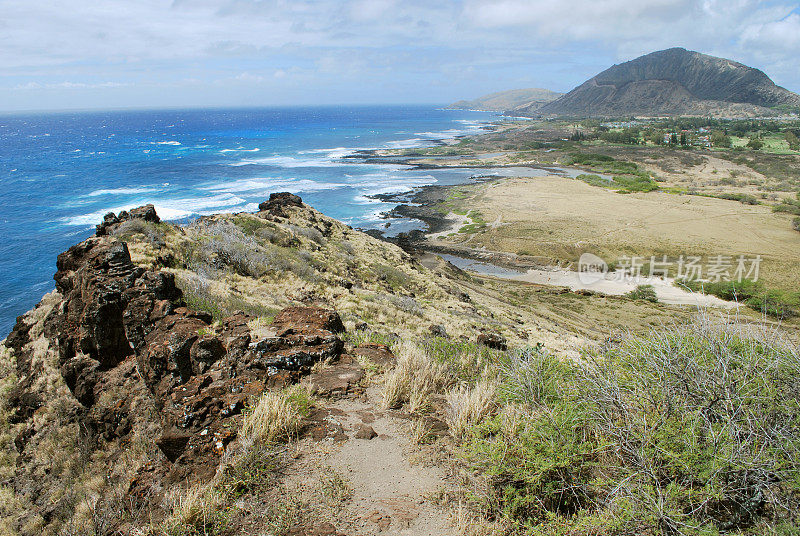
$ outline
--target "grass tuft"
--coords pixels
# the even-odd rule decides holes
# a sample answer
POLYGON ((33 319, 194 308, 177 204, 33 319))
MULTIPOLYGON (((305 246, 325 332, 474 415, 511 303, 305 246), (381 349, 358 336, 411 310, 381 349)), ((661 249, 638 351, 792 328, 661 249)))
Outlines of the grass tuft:
POLYGON ((248 444, 262 443, 267 444, 287 440, 296 435, 300 428, 303 418, 307 416, 314 403, 311 393, 307 387, 298 384, 279 391, 267 391, 260 397, 255 405, 245 415, 239 435, 243 443, 248 444))

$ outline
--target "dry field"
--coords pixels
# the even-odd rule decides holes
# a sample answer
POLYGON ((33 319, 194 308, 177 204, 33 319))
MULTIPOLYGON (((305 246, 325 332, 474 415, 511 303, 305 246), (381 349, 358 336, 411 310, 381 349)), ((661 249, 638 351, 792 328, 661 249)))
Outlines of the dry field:
POLYGON ((595 253, 612 263, 624 256, 704 256, 729 255, 762 256, 760 277, 768 285, 789 289, 800 287, 800 272, 797 268, 800 257, 800 234, 790 228, 789 216, 774 214, 768 206, 742 204, 738 202, 705 197, 654 192, 623 195, 576 180, 552 176, 506 179, 462 189, 467 195, 447 202, 448 208, 478 210, 484 221, 492 223, 474 233, 454 233, 439 240, 477 248, 541 257, 558 261, 576 261, 583 252, 595 253))

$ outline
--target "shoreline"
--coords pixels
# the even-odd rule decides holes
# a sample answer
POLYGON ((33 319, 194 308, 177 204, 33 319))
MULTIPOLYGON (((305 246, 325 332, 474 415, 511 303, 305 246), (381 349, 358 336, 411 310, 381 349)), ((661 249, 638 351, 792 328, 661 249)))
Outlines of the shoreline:
MULTIPOLYGON (((450 191, 466 184, 484 185, 510 178, 501 176, 484 177, 464 183, 448 185, 427 185, 415 187, 412 191, 399 194, 380 194, 380 200, 384 202, 398 202, 397 206, 385 213, 387 218, 405 218, 419 220, 427 229, 419 229, 390 238, 380 231, 372 234, 384 240, 395 243, 419 258, 432 254, 438 256, 454 267, 485 277, 562 289, 572 293, 621 298, 641 285, 649 285, 654 287, 660 303, 681 306, 712 307, 733 310, 743 305, 724 300, 711 295, 688 291, 675 286, 673 280, 650 277, 635 281, 617 281, 612 277, 594 284, 585 284, 580 281, 579 273, 572 269, 576 262, 564 262, 549 258, 476 248, 447 242, 444 238, 449 234, 456 233, 471 220, 465 215, 452 212, 445 213, 433 207, 447 199, 450 191)), ((550 176, 565 176, 552 172, 561 168, 533 166, 507 166, 547 170, 550 176)), ((456 166, 434 166, 441 169, 445 169, 456 166)), ((471 207, 477 211, 481 207, 471 207)))

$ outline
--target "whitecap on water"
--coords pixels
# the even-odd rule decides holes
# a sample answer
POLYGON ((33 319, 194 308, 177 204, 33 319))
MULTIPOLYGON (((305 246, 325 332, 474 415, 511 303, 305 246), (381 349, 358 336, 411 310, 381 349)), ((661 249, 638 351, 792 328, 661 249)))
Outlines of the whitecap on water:
MULTIPOLYGON (((215 196, 200 196, 192 198, 157 200, 151 200, 160 218, 164 220, 175 220, 187 218, 196 215, 207 215, 219 212, 231 212, 243 209, 248 206, 247 200, 230 193, 223 193, 215 196)), ((118 212, 139 206, 143 203, 139 201, 119 206, 106 208, 85 214, 62 218, 58 222, 66 225, 83 226, 96 225, 102 221, 104 215, 110 212, 118 212)))

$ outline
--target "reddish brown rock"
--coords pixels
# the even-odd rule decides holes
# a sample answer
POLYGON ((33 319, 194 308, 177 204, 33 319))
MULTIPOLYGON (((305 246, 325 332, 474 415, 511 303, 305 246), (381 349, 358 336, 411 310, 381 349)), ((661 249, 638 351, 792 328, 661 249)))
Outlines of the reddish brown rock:
POLYGON ((378 435, 372 427, 366 424, 361 424, 358 428, 354 436, 357 439, 364 439, 369 440, 374 439, 378 435))
POLYGON ((477 343, 488 347, 492 349, 501 350, 507 350, 507 341, 501 334, 492 332, 482 332, 477 337, 477 343))
POLYGON ((303 333, 313 333, 317 331, 328 331, 334 333, 340 333, 346 330, 339 316, 336 312, 316 307, 290 307, 281 311, 275 318, 272 325, 275 329, 280 331, 291 328, 294 332, 303 333))
POLYGON ((367 360, 381 367, 385 367, 393 365, 396 361, 396 358, 387 345, 367 343, 354 348, 352 352, 354 356, 358 356, 367 360))
MULTIPOLYGON (((201 480, 212 477, 228 444, 235 440, 241 414, 249 400, 260 395, 267 388, 284 386, 297 381, 318 361, 338 361, 344 344, 337 336, 344 328, 336 312, 314 307, 290 308, 279 313, 271 330, 275 336, 254 340, 247 322, 252 318, 240 312, 224 320, 216 330, 210 326, 211 315, 187 309, 171 273, 146 270, 133 264, 125 244, 111 236, 90 237, 59 256, 56 287, 62 299, 45 320, 45 334, 57 349, 61 375, 76 401, 60 418, 82 431, 87 447, 98 455, 109 455, 109 464, 122 455, 133 429, 163 430, 148 439, 164 454, 143 468, 130 485, 130 501, 145 501, 155 509, 161 504, 163 490, 172 483, 201 480)), ((36 392, 36 373, 30 342, 30 328, 21 317, 7 341, 17 363, 19 381, 8 397, 15 406, 8 419, 21 425, 14 443, 17 456, 37 447, 37 429, 33 420, 42 403, 36 392)), ((37 504, 51 505, 56 503, 35 473, 16 472, 7 484, 32 496, 37 504)), ((328 383, 332 392, 349 392, 359 381, 360 366, 328 383)), ((340 441, 346 438, 341 427, 323 433, 340 441)), ((154 221, 146 210, 143 219, 154 221)))
POLYGON ((335 367, 327 367, 312 373, 308 379, 316 394, 323 397, 339 397, 351 395, 362 392, 361 383, 364 377, 364 371, 360 364, 350 356, 344 354, 337 362, 335 367))
POLYGON ((105 236, 117 225, 125 221, 137 219, 153 223, 159 223, 160 219, 157 214, 154 205, 148 204, 143 206, 131 209, 130 211, 121 211, 117 216, 112 212, 105 215, 102 223, 96 226, 96 236, 105 236))
POLYGON ((281 217, 285 217, 286 214, 284 209, 288 207, 303 207, 302 199, 297 195, 287 192, 280 192, 278 193, 272 193, 267 201, 260 203, 258 207, 260 212, 267 212, 273 215, 281 217))

